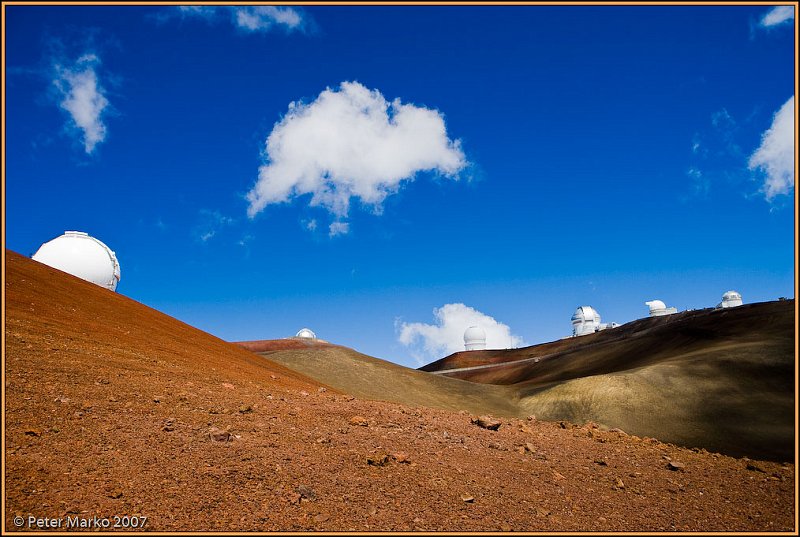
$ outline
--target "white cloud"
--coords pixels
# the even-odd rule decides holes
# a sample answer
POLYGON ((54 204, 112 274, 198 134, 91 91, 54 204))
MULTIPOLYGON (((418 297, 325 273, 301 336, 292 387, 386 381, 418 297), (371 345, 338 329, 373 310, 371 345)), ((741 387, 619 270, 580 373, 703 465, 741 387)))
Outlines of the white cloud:
POLYGON ((776 196, 790 193, 794 187, 794 146, 795 125, 794 120, 794 95, 774 114, 772 126, 762 135, 761 145, 751 156, 749 160, 749 168, 753 170, 760 169, 765 175, 762 191, 769 202, 776 196))
POLYGON ((764 15, 760 23, 761 27, 772 27, 794 19, 794 6, 776 6, 764 15))
POLYGON ((348 215, 351 197, 371 207, 379 213, 385 198, 399 190, 403 181, 411 181, 418 172, 435 171, 447 177, 457 179, 466 162, 459 140, 451 141, 447 136, 444 119, 438 111, 403 103, 398 98, 389 104, 378 90, 370 90, 357 82, 342 82, 339 91, 327 88, 310 105, 292 101, 285 117, 275 125, 266 142, 265 157, 268 161, 259 168, 258 180, 247 196, 249 202, 248 215, 252 218, 270 204, 285 202, 297 196, 312 194, 310 205, 324 207, 339 218, 348 215))
POLYGON ((53 83, 62 97, 59 106, 70 114, 72 131, 81 133, 82 141, 87 154, 91 154, 99 143, 105 140, 107 130, 103 120, 103 114, 109 104, 103 88, 99 85, 96 70, 96 66, 101 62, 95 54, 85 54, 70 66, 55 64, 54 69, 55 76, 53 83))
POLYGON ((401 322, 396 326, 399 331, 398 341, 412 350, 412 355, 421 364, 428 360, 434 360, 465 349, 463 336, 466 329, 472 326, 480 326, 487 334, 487 349, 500 349, 518 347, 525 344, 522 338, 511 333, 510 327, 483 313, 461 303, 452 303, 433 310, 436 324, 412 323, 401 322))
POLYGON ((234 223, 233 218, 222 215, 219 211, 210 211, 204 209, 200 211, 200 223, 196 228, 195 232, 198 239, 203 242, 207 242, 219 233, 225 227, 234 223))
POLYGON ((335 221, 330 224, 329 229, 329 236, 332 237, 339 235, 347 234, 349 231, 349 223, 340 221, 335 221))
POLYGON ((276 25, 282 26, 289 31, 302 28, 305 21, 303 16, 295 9, 290 7, 268 6, 179 6, 179 11, 182 17, 198 17, 213 23, 228 20, 234 26, 247 32, 266 32, 276 25))

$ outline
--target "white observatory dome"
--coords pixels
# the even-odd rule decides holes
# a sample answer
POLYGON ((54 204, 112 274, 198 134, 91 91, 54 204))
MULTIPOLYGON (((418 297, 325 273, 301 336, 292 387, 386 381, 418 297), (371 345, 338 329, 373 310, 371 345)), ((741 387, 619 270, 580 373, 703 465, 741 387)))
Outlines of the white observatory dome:
POLYGON ((298 331, 295 337, 305 339, 316 339, 316 336, 314 332, 307 328, 303 328, 299 331, 298 331))
POLYGON ((593 333, 599 329, 601 318, 598 312, 589 306, 581 306, 576 310, 571 319, 573 327, 573 335, 578 336, 593 333))
POLYGON ((106 288, 114 292, 120 279, 120 267, 114 252, 101 241, 83 232, 75 231, 66 231, 63 235, 43 244, 32 257, 32 259, 106 288))
POLYGON ((723 308, 741 306, 743 303, 741 294, 735 291, 731 290, 723 294, 722 301, 718 306, 723 308))
POLYGON ((659 300, 653 300, 644 303, 649 307, 651 317, 652 316, 663 314, 666 310, 666 305, 663 301, 659 300))
POLYGON ((658 316, 663 316, 672 314, 677 313, 677 309, 673 307, 668 308, 664 302, 660 300, 653 300, 644 303, 649 307, 649 314, 651 317, 658 316))
POLYGON ((467 351, 476 350, 485 350, 486 346, 486 333, 480 326, 471 326, 465 331, 464 336, 465 348, 467 351))

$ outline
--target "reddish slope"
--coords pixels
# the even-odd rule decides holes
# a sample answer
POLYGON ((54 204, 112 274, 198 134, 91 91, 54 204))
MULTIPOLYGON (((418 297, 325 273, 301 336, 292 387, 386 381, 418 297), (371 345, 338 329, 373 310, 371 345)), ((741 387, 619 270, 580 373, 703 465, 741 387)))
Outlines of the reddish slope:
POLYGON ((16 531, 14 516, 59 519, 147 515, 146 529, 165 531, 313 531, 447 530, 452 531, 702 530, 789 531, 795 529, 794 466, 738 460, 613 433, 533 421, 505 420, 497 432, 470 425, 470 415, 360 400, 317 390, 317 386, 277 365, 127 299, 7 252, 5 279, 5 330, 4 531, 16 531), (214 441, 210 436, 212 426, 230 432, 227 442, 214 441), (666 456, 686 464, 682 470, 668 470, 666 456), (368 457, 384 466, 369 465, 368 457))

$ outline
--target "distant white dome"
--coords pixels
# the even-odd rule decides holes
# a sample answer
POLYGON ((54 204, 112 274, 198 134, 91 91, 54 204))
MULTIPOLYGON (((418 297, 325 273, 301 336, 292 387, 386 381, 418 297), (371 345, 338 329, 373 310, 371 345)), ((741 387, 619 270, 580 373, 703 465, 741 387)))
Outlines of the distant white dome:
POLYGON ((598 312, 590 306, 582 306, 577 308, 571 319, 573 327, 573 335, 578 336, 593 333, 601 328, 601 318, 598 312))
POLYGON ((649 306, 649 313, 651 317, 656 316, 662 316, 677 313, 677 309, 673 307, 668 308, 664 302, 660 300, 653 300, 644 303, 649 306))
POLYGON ((722 301, 718 306, 723 308, 741 306, 743 303, 741 294, 735 291, 731 290, 723 294, 722 301))
POLYGON ((306 339, 316 339, 316 336, 314 332, 307 328, 303 328, 299 331, 298 331, 295 337, 306 339))
POLYGON ((464 337, 465 347, 467 351, 474 350, 485 350, 486 346, 486 333, 480 326, 471 326, 464 332, 464 337))
POLYGON ((111 290, 115 291, 120 279, 120 267, 114 252, 101 241, 83 232, 75 231, 66 231, 63 235, 43 244, 32 257, 35 260, 111 290))

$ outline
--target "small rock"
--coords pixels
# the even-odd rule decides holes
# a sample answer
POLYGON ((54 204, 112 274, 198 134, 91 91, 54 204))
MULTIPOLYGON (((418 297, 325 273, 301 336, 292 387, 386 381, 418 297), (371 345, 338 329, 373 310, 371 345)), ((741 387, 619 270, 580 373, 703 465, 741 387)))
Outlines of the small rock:
POLYGON ((310 500, 316 499, 316 493, 309 487, 305 485, 299 485, 296 490, 301 496, 303 498, 310 500))
POLYGON ((524 448, 525 451, 527 452, 534 453, 536 450, 535 446, 533 444, 529 443, 525 443, 524 448))
POLYGON ((466 503, 473 503, 475 499, 474 498, 472 495, 468 494, 462 494, 461 496, 461 500, 466 503))
POLYGON ((443 432, 443 437, 446 439, 448 439, 450 436, 446 430, 444 431, 443 432))
POLYGON ((503 447, 498 443, 492 442, 490 442, 487 447, 490 449, 494 449, 499 450, 503 447))
POLYGON ((24 432, 25 435, 30 436, 38 437, 41 436, 41 431, 34 429, 29 429, 24 432))
POLYGON ((305 397, 309 396, 309 393, 306 391, 304 390, 300 392, 300 395, 305 397))
POLYGON ((397 462, 399 463, 403 463, 407 464, 410 463, 410 459, 407 453, 400 451, 392 454, 392 458, 397 462))
POLYGON ((677 461, 670 460, 667 465, 667 468, 673 471, 681 471, 685 468, 685 464, 677 461))
POLYGON ((153 402, 157 404, 161 402, 161 398, 160 396, 156 396, 153 398, 153 402))
POLYGON ((228 389, 235 389, 235 387, 233 384, 225 382, 226 383, 222 383, 222 386, 228 389))
POLYGON ((319 387, 317 391, 320 393, 324 393, 328 390, 324 387, 319 387))
POLYGON ((113 499, 118 499, 122 497, 123 496, 123 492, 118 490, 115 490, 109 493, 109 497, 113 499))
POLYGON ((251 405, 241 405, 238 410, 239 413, 243 414, 252 413, 253 409, 251 405))
POLYGON ((175 430, 174 429, 175 418, 169 418, 165 420, 164 421, 162 425, 162 430, 166 432, 170 432, 175 430))
POLYGON ((749 462, 746 467, 747 470, 760 472, 763 473, 768 473, 764 469, 757 465, 751 462, 749 462))
POLYGON ((512 528, 509 524, 505 523, 502 523, 500 526, 500 530, 503 532, 511 532, 512 528))
POLYGON ((607 466, 607 464, 605 460, 601 459, 597 459, 593 461, 595 462, 594 463, 599 465, 602 466, 607 466))
POLYGON ((352 425, 363 426, 365 427, 369 425, 369 423, 367 419, 361 416, 357 416, 350 417, 349 423, 352 425))
POLYGON ((562 474, 556 471, 553 471, 553 475, 555 479, 560 480, 566 479, 566 477, 562 474))
POLYGON ((270 378, 273 380, 279 379, 278 378, 276 375, 272 374, 271 373, 270 378))
POLYGON ((389 462, 389 456, 385 454, 379 454, 366 457, 367 465, 381 467, 386 466, 389 462))
POLYGON ((299 493, 291 492, 287 494, 287 501, 291 504, 298 504, 300 501, 302 497, 299 493))
POLYGON ((540 506, 536 506, 536 516, 539 517, 546 517, 550 515, 550 511, 540 506))
POLYGON ((329 515, 320 513, 315 516, 314 517, 314 521, 318 523, 326 522, 330 518, 329 515))
POLYGON ((502 422, 489 416, 483 416, 471 419, 471 423, 483 428, 490 430, 498 430, 502 422))
POLYGON ((534 415, 530 415, 527 417, 527 421, 536 421, 536 416, 534 415))
POLYGON ((563 421, 559 421, 559 427, 563 429, 567 429, 568 427, 568 426, 567 422, 563 421))
POLYGON ((623 490, 625 489, 625 485, 622 479, 620 478, 616 478, 615 481, 614 487, 611 487, 615 490, 623 490))
POLYGON ((316 443, 323 444, 328 444, 332 441, 328 438, 326 437, 320 437, 316 439, 316 443))
POLYGON ((231 441, 233 436, 229 431, 220 429, 216 427, 211 427, 209 430, 209 436, 211 440, 219 442, 227 442, 231 441))

